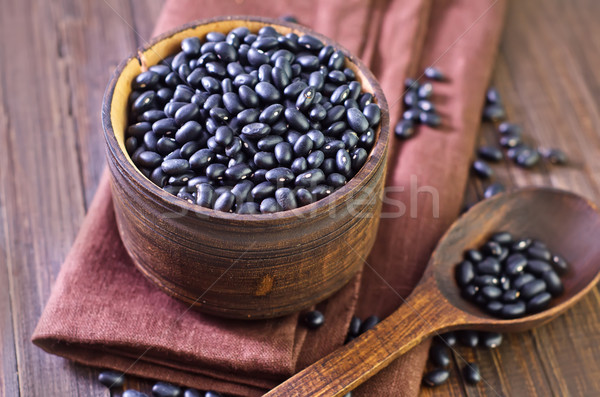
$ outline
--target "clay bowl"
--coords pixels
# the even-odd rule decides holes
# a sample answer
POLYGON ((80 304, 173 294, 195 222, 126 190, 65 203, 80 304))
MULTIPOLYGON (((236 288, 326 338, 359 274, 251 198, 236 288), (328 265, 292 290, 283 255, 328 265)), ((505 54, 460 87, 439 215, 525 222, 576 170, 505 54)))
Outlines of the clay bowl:
POLYGON ((389 122, 387 104, 381 89, 373 76, 363 63, 333 41, 300 25, 267 19, 250 17, 230 17, 197 22, 161 36, 139 50, 138 54, 121 63, 108 87, 104 98, 102 115, 117 223, 123 243, 138 269, 150 280, 168 294, 204 312, 231 318, 265 318, 281 316, 304 309, 328 297, 345 285, 360 268, 374 242, 381 208, 381 196, 384 184, 389 122), (156 64, 162 59, 176 52, 182 39, 191 36, 204 37, 208 31, 228 32, 238 26, 246 26, 254 33, 264 26, 272 26, 282 33, 310 34, 344 52, 347 58, 346 65, 355 72, 365 91, 372 93, 383 111, 374 146, 365 165, 346 185, 327 197, 305 207, 273 214, 241 215, 202 208, 171 195, 155 185, 135 167, 125 149, 124 138, 127 122, 127 106, 131 82, 142 68, 156 64))

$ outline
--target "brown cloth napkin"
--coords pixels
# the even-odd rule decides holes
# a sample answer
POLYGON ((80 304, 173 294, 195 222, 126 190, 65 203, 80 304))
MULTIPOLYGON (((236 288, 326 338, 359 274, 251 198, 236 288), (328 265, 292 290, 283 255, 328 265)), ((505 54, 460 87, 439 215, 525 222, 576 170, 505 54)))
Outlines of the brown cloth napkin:
MULTIPOLYGON (((248 322, 221 319, 201 314, 168 297, 151 284, 135 269, 121 243, 116 227, 107 175, 103 176, 95 198, 73 247, 61 270, 48 303, 33 336, 34 343, 46 350, 84 364, 115 369, 146 377, 239 395, 259 395, 342 344, 353 312, 363 317, 374 314, 384 317, 400 305, 419 279, 437 240, 458 214, 484 98, 499 40, 506 0, 481 1, 457 0, 350 0, 316 1, 168 0, 154 32, 159 33, 195 19, 231 14, 246 14, 276 17, 293 14, 302 23, 338 41, 366 61, 380 81, 389 103, 391 120, 395 122, 399 117, 405 76, 418 76, 424 66, 434 64, 450 77, 450 82, 435 84, 435 103, 444 120, 444 128, 437 130, 420 127, 417 138, 402 144, 391 136, 387 191, 378 239, 362 273, 335 295, 317 307, 326 315, 326 324, 318 330, 309 332, 298 324, 298 314, 278 319, 248 322)), ((427 349, 426 343, 399 359, 357 390, 353 395, 412 396, 417 395, 427 349)))

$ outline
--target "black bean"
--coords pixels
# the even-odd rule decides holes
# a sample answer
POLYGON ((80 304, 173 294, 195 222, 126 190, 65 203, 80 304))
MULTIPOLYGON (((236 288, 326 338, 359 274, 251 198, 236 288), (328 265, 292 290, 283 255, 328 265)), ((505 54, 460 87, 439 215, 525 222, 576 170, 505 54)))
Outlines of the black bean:
POLYGON ((505 270, 506 274, 512 277, 521 274, 524 270, 527 264, 527 259, 522 254, 516 253, 509 256, 506 261, 505 270))
POLYGON ((480 262, 476 264, 476 269, 478 274, 500 275, 501 270, 501 265, 497 258, 491 257, 487 257, 480 262))
POLYGON ((214 209, 218 211, 226 212, 230 212, 233 208, 235 204, 236 198, 234 194, 225 190, 215 201, 214 204, 214 209))
POLYGON ((180 159, 182 158, 180 154, 180 149, 177 149, 175 150, 166 156, 165 155, 164 160, 176 159, 180 159))
POLYGON ((278 186, 281 186, 289 183, 294 180, 294 175, 292 171, 288 168, 282 167, 278 167, 268 171, 265 176, 268 181, 278 186))
POLYGON ((524 251, 528 249, 531 245, 533 240, 529 239, 522 239, 517 241, 511 246, 512 251, 524 251))
POLYGON ((157 134, 161 135, 165 135, 173 133, 178 130, 179 126, 173 118, 167 118, 156 121, 152 125, 152 130, 157 134))
POLYGON ((271 129, 269 125, 262 123, 252 123, 243 127, 241 132, 246 136, 253 139, 258 139, 264 137, 268 135, 271 129))
POLYGON ((450 331, 440 335, 439 334, 437 338, 439 341, 439 343, 442 343, 448 346, 452 347, 456 345, 457 339, 455 332, 450 331))
POLYGON ((506 303, 510 303, 515 301, 520 297, 520 293, 518 290, 514 289, 509 289, 502 294, 502 302, 506 303))
POLYGON ((311 329, 316 329, 320 327, 324 324, 325 320, 324 315, 320 311, 316 310, 312 310, 305 313, 301 315, 301 320, 305 326, 311 329))
POLYGON ((333 173, 328 175, 326 180, 327 184, 337 189, 345 185, 347 181, 345 176, 341 174, 337 173, 333 173))
POLYGON ((337 70, 341 69, 343 66, 345 61, 345 57, 341 51, 333 51, 329 57, 328 66, 330 69, 337 70))
POLYGON ((281 208, 275 199, 271 197, 270 197, 263 199, 260 205, 260 212, 263 213, 274 213, 282 210, 281 209, 281 208))
POLYGON ((175 135, 175 140, 180 144, 184 144, 191 141, 199 139, 202 133, 202 127, 198 122, 194 120, 190 120, 181 126, 177 131, 175 135))
POLYGON ((304 206, 310 204, 314 202, 314 198, 311 192, 308 190, 304 188, 299 188, 295 193, 296 199, 299 206, 304 206))
POLYGON ((266 108, 260 113, 259 118, 259 122, 266 124, 272 124, 279 120, 283 112, 284 108, 281 104, 272 104, 266 108))
POLYGON ((152 124, 151 124, 147 122, 138 122, 138 123, 130 125, 127 130, 127 135, 131 137, 135 137, 139 139, 142 139, 145 133, 151 130, 152 130, 152 124))
POLYGON ((529 273, 524 273, 520 275, 513 281, 513 286, 514 288, 519 290, 526 284, 531 281, 535 280, 535 276, 529 273))
POLYGON ((486 179, 491 178, 494 174, 494 172, 490 166, 486 163, 480 160, 477 160, 473 162, 472 167, 473 170, 478 177, 486 179))
POLYGON ((358 133, 362 133, 366 131, 369 127, 369 122, 362 112, 356 108, 350 108, 347 112, 347 118, 348 124, 352 129, 358 133))
POLYGON ((540 156, 538 152, 534 150, 529 150, 527 149, 522 151, 516 156, 515 163, 520 166, 524 168, 531 168, 538 164, 540 160, 540 156))
POLYGON ((463 367, 463 376, 466 382, 473 385, 479 383, 481 380, 481 376, 479 371, 479 367, 476 363, 470 362, 463 367))
POLYGON ((190 157, 189 161, 191 168, 196 169, 201 169, 208 166, 214 157, 214 153, 209 149, 200 149, 190 157))
POLYGON ((160 165, 163 159, 158 153, 151 151, 142 151, 137 157, 136 164, 142 167, 147 168, 154 168, 159 165, 160 165))
POLYGON ((185 390, 183 397, 203 397, 206 395, 195 389, 189 388, 185 390))
POLYGON ((531 298, 536 295, 546 291, 546 282, 540 279, 535 279, 523 285, 520 289, 521 297, 527 300, 531 298))
POLYGON ((299 175, 295 179, 295 185, 299 187, 313 187, 325 181, 325 175, 323 171, 319 169, 312 169, 299 175))
MULTIPOLYGON (((507 148, 514 148, 521 145, 522 143, 522 139, 520 135, 512 134, 506 134, 502 136, 501 135, 499 142, 502 147, 507 148)), ((529 150, 526 152, 533 152, 533 150, 529 150)), ((524 153, 524 151, 522 151, 518 154, 524 153)))
POLYGON ((165 174, 161 167, 156 167, 152 172, 150 176, 150 180, 154 183, 161 188, 165 186, 169 178, 167 174, 165 174))
POLYGON ((248 107, 255 107, 259 105, 259 97, 253 89, 246 85, 241 85, 238 90, 238 94, 241 101, 248 107))
POLYGON ((296 101, 296 105, 297 109, 303 112, 309 109, 309 107, 313 104, 315 97, 316 92, 314 87, 308 86, 301 91, 298 95, 296 101))
POLYGON ((177 386, 164 382, 157 382, 152 389, 152 393, 158 397, 177 397, 181 395, 181 389, 177 386))
POLYGON ((546 159, 551 163, 557 165, 563 165, 568 163, 568 157, 565 152, 560 149, 556 148, 542 149, 538 149, 538 152, 546 159))
POLYGON ((554 269, 557 273, 562 275, 568 272, 569 268, 568 262, 562 257, 558 255, 553 255, 551 259, 551 264, 554 269))
POLYGON ((489 104, 484 107, 483 112, 483 120, 495 122, 504 120, 506 117, 506 112, 501 104, 489 104))
POLYGON ((203 183, 198 186, 197 193, 196 203, 203 207, 209 208, 213 208, 215 201, 216 197, 214 189, 209 183, 203 183))
POLYGON ((252 197, 256 200, 261 200, 270 196, 276 191, 276 186, 269 182, 264 181, 258 184, 252 189, 251 193, 252 197))
POLYGON ((489 285, 485 285, 487 286, 482 287, 480 291, 481 295, 486 298, 487 301, 495 300, 499 298, 503 295, 503 293, 501 289, 495 286, 489 285))
POLYGON ((441 385, 447 381, 450 374, 448 370, 442 369, 434 369, 434 370, 427 372, 424 376, 422 381, 425 386, 430 387, 435 387, 441 385))
POLYGON ((248 165, 244 163, 240 163, 232 166, 226 169, 225 174, 225 178, 229 181, 233 182, 237 182, 245 179, 249 177, 252 173, 252 171, 248 165))
POLYGON ((526 305, 522 300, 517 300, 516 302, 504 305, 500 313, 501 316, 508 319, 516 318, 520 317, 524 315, 526 311, 526 305))
POLYGON ((156 94, 154 91, 150 90, 146 91, 137 97, 133 103, 131 110, 136 114, 141 115, 146 111, 151 110, 155 106, 155 102, 156 94))
POLYGON ((121 372, 109 370, 110 371, 104 371, 99 374, 98 378, 99 382, 108 388, 118 388, 123 386, 125 378, 123 373, 121 372))
POLYGON ((297 205, 294 193, 291 189, 287 188, 280 188, 276 190, 275 195, 276 200, 280 207, 284 210, 288 210, 292 209, 297 208, 297 205))
POLYGON ((161 167, 164 172, 168 175, 177 175, 182 173, 190 169, 190 164, 188 160, 182 159, 171 159, 162 161, 161 167))
POLYGON ((479 340, 480 338, 479 344, 489 349, 495 348, 501 345, 503 337, 502 334, 495 332, 479 332, 479 340))
POLYGON ((497 285, 499 284, 499 280, 496 276, 487 274, 483 274, 485 275, 478 275, 474 278, 473 283, 478 286, 481 287, 488 285, 497 285))
POLYGON ((450 356, 447 348, 444 344, 433 343, 429 351, 429 359, 434 366, 438 367, 447 367, 450 363, 450 356))
POLYGON ((188 181, 196 175, 193 172, 189 171, 178 175, 169 177, 168 183, 171 185, 178 186, 187 186, 188 181))
POLYGON ((368 317, 362 322, 359 333, 361 334, 375 327, 380 321, 379 317, 375 315, 372 315, 368 317))
POLYGON ((475 272, 473 264, 469 260, 464 260, 456 267, 455 272, 456 281, 460 287, 464 287, 470 283, 475 277, 475 272))
POLYGON ((502 122, 498 127, 498 131, 502 134, 508 134, 521 135, 522 131, 522 130, 521 126, 513 123, 507 122, 502 122))
POLYGON ((495 147, 491 146, 483 146, 478 149, 478 156, 486 160, 497 162, 502 160, 503 156, 502 151, 499 149, 495 147))
POLYGON ((296 141, 293 147, 293 149, 294 153, 298 156, 304 156, 308 155, 311 151, 313 147, 313 142, 309 136, 307 135, 303 135, 296 141))
POLYGON ((349 176, 351 169, 351 159, 349 153, 344 149, 339 149, 336 153, 336 165, 338 172, 345 176, 349 176))
POLYGON ((496 257, 500 256, 501 252, 502 252, 502 248, 500 244, 494 241, 489 241, 483 245, 483 250, 486 252, 490 255, 492 255, 496 257))
POLYGON ((254 188, 254 183, 249 180, 244 180, 237 183, 230 191, 235 195, 236 199, 236 204, 240 205, 249 199, 251 190, 254 188))
POLYGON ((415 131, 414 124, 412 120, 408 120, 404 119, 405 120, 400 120, 396 125, 394 130, 395 136, 401 139, 408 139, 412 137, 414 135, 415 131))
POLYGON ((562 282, 559 276, 554 270, 549 270, 544 272, 541 276, 542 280, 546 283, 546 289, 551 295, 555 297, 561 294, 564 290, 562 282))
POLYGON ((506 190, 503 184, 499 182, 496 182, 491 184, 486 188, 484 192, 484 196, 486 199, 494 196, 505 191, 506 190))
POLYGON ((472 249, 466 251, 464 257, 468 260, 475 263, 475 262, 479 262, 483 260, 484 258, 482 254, 478 250, 472 249))
POLYGON ((479 290, 479 287, 475 285, 471 284, 469 284, 461 290, 461 294, 464 298, 469 299, 474 299, 477 294, 479 290))
POLYGON ((538 312, 545 309, 549 304, 553 296, 548 292, 541 292, 530 299, 527 303, 527 313, 533 313, 538 312))
POLYGON ((237 213, 242 214, 259 214, 260 212, 260 206, 258 203, 252 202, 245 202, 235 208, 237 208, 237 213))
POLYGON ((527 262, 526 270, 529 272, 535 275, 539 276, 545 272, 551 270, 553 270, 552 269, 551 265, 547 262, 541 260, 531 259, 527 262))
POLYGON ((214 163, 209 165, 206 169, 206 174, 212 181, 222 180, 225 174, 227 167, 226 165, 218 163, 214 163))
POLYGON ((421 123, 433 128, 437 128, 437 127, 441 126, 442 122, 441 116, 436 113, 430 112, 420 112, 419 115, 419 119, 421 123))
POLYGON ((281 142, 276 145, 274 149, 274 153, 276 158, 280 165, 286 166, 291 164, 293 160, 293 152, 292 145, 287 142, 281 142))
POLYGON ((204 397, 222 397, 221 394, 215 391, 212 391, 210 390, 205 392, 204 397))
POLYGON ((338 105, 344 102, 348 97, 350 93, 349 85, 345 84, 336 88, 334 92, 331 95, 330 100, 332 104, 337 105, 338 105))
POLYGON ((497 316, 500 315, 504 306, 501 302, 497 301, 492 301, 486 304, 485 310, 489 313, 497 316))
POLYGON ((270 169, 276 167, 277 165, 277 161, 274 154, 269 152, 266 152, 262 151, 264 152, 259 152, 254 155, 254 162, 258 167, 266 169, 270 169))
POLYGON ((464 346, 470 347, 474 347, 477 346, 479 339, 479 335, 477 331, 469 330, 464 330, 457 333, 458 341, 464 346))
POLYGON ((276 87, 271 84, 267 82, 259 82, 255 88, 256 93, 263 102, 268 103, 272 103, 277 101, 281 99, 281 95, 279 91, 276 87))
POLYGON ((551 260, 552 256, 550 252, 550 251, 542 247, 532 246, 527 249, 527 255, 531 258, 549 262, 551 260))

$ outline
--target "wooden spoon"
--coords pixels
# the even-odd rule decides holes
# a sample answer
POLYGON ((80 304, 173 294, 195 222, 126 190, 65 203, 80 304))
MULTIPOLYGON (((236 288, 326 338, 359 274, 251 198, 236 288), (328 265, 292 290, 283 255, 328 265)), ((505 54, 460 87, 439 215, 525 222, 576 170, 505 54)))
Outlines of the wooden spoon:
POLYGON ((432 335, 460 328, 465 328, 504 332, 525 330, 547 323, 570 307, 596 284, 600 276, 600 215, 593 204, 574 194, 550 188, 526 188, 512 193, 504 193, 479 203, 455 222, 441 239, 431 258, 420 282, 402 306, 373 329, 310 366, 269 392, 265 396, 340 396, 355 388, 385 367, 395 359, 432 335), (461 297, 454 275, 455 265, 460 261, 465 250, 480 247, 495 231, 507 231, 517 238, 531 237, 545 242, 552 252, 563 256, 570 263, 570 270, 562 278, 565 289, 562 295, 552 300, 550 307, 544 311, 517 319, 505 320, 492 317, 461 297))

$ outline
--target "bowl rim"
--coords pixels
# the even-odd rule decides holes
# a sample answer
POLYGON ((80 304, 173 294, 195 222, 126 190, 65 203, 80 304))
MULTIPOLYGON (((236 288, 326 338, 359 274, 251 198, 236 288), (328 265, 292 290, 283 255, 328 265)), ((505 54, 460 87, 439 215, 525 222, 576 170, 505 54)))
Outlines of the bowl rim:
POLYGON ((326 214, 328 209, 341 205, 363 188, 386 159, 389 134, 389 114, 388 105, 382 89, 372 72, 361 60, 335 41, 302 25, 272 18, 253 16, 237 15, 204 19, 199 19, 175 28, 153 38, 137 48, 136 52, 120 62, 113 74, 103 96, 101 120, 108 151, 113 154, 124 176, 133 180, 141 187, 164 204, 191 212, 198 217, 218 221, 236 221, 242 223, 260 223, 266 225, 301 218, 313 219, 326 214), (156 44, 184 31, 204 25, 226 21, 253 22, 275 27, 281 26, 303 34, 309 34, 343 52, 347 60, 355 65, 372 88, 372 94, 381 110, 381 119, 377 130, 374 144, 363 167, 345 185, 326 197, 305 206, 294 209, 264 214, 243 214, 218 211, 190 203, 167 192, 153 183, 134 166, 128 154, 124 152, 118 141, 112 125, 111 111, 113 98, 116 86, 129 62, 136 60, 141 63, 139 56, 152 49, 156 44))

